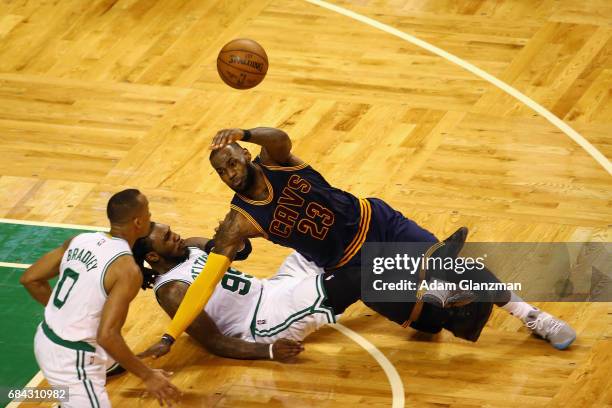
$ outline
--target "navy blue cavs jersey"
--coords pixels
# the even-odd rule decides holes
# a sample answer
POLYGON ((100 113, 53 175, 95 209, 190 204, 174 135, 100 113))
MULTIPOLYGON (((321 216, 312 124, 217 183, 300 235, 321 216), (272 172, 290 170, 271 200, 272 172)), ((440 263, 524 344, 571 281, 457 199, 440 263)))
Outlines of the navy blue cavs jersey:
POLYGON ((361 200, 349 193, 331 186, 320 173, 307 164, 292 167, 272 166, 263 165, 258 157, 252 162, 262 168, 269 195, 264 201, 254 201, 236 192, 231 204, 231 208, 241 213, 262 233, 265 238, 277 244, 294 249, 321 267, 339 267, 347 263, 360 249, 366 237, 371 215, 370 203, 366 200, 361 200))

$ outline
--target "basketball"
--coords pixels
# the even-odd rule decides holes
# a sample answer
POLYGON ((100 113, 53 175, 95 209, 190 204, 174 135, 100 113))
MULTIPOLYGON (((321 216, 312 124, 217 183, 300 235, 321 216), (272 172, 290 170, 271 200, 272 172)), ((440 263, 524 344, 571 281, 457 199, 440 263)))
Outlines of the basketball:
POLYGON ((228 85, 236 89, 249 89, 258 85, 264 78, 268 69, 268 59, 265 51, 261 45, 254 41, 249 39, 235 39, 226 44, 219 53, 217 60, 217 70, 222 80, 228 85))

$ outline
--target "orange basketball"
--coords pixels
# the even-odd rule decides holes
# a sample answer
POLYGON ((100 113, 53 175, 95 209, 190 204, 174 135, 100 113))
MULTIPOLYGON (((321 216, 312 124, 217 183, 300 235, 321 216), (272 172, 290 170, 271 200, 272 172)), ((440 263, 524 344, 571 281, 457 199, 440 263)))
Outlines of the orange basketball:
POLYGON ((217 59, 217 70, 222 80, 228 85, 237 89, 248 89, 256 86, 263 80, 267 72, 268 66, 268 59, 264 49, 255 41, 248 39, 235 39, 226 44, 221 50, 217 59))

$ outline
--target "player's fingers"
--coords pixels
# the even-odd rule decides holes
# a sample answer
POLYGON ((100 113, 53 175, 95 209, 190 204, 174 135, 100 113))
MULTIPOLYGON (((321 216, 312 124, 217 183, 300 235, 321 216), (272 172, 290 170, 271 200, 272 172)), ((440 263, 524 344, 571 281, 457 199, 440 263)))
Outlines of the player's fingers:
MULTIPOLYGON (((171 382, 169 381, 163 386, 165 387, 165 391, 169 393, 169 395, 176 397, 180 396, 181 392, 179 388, 171 382)), ((167 378, 174 373, 169 373, 164 371, 163 373, 166 377, 167 378)))
POLYGON ((171 383, 170 382, 169 387, 170 389, 173 396, 177 397, 181 395, 181 392, 177 386, 171 383))
POLYGON ((300 348, 298 347, 302 347, 302 343, 296 341, 290 340, 291 341, 291 345, 300 348))
POLYGON ((146 358, 150 357, 154 355, 154 351, 150 349, 148 349, 138 354, 137 357, 142 358, 146 358))
POLYGON ((173 401, 178 400, 178 393, 171 388, 172 387, 167 387, 163 392, 163 398, 166 403, 168 406, 172 406, 173 401))
POLYGON ((222 147, 223 147, 223 135, 219 135, 219 138, 217 139, 217 143, 215 143, 215 147, 218 149, 222 147))
POLYGON ((172 406, 172 400, 166 395, 167 394, 162 392, 161 395, 161 401, 160 403, 163 407, 164 405, 170 407, 172 406))
POLYGON ((173 407, 175 401, 176 403, 179 399, 180 394, 172 390, 168 390, 170 391, 166 391, 164 396, 164 400, 169 407, 173 407))
POLYGON ((219 147, 219 143, 223 135, 223 131, 219 131, 214 137, 211 144, 211 149, 213 148, 217 148, 218 145, 219 147))
POLYGON ((217 149, 224 147, 227 143, 226 141, 226 137, 223 135, 221 135, 216 141, 214 148, 217 149))
POLYGON ((224 140, 224 146, 230 144, 234 141, 231 133, 229 133, 225 135, 224 140))
POLYGON ((171 383, 167 382, 169 383, 164 384, 160 389, 160 392, 164 400, 172 399, 175 394, 175 392, 173 388, 171 383))

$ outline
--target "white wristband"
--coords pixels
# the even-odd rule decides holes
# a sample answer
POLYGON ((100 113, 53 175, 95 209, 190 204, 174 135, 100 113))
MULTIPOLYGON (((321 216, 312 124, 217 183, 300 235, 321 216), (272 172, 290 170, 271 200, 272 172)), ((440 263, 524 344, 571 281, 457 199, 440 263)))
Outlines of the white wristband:
POLYGON ((274 360, 273 349, 273 344, 270 344, 269 347, 269 354, 270 360, 274 360))

